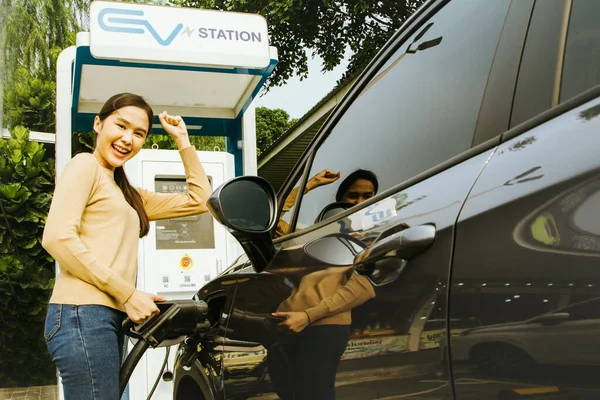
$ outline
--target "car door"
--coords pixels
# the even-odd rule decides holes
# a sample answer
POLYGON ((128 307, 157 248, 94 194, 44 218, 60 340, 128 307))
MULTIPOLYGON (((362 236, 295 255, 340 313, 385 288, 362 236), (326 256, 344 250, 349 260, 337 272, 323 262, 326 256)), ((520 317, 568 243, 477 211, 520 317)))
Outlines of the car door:
MULTIPOLYGON (((351 331, 336 374, 336 399, 357 399, 416 396, 423 393, 438 399, 453 398, 450 383, 440 362, 443 354, 438 342, 446 333, 446 295, 456 219, 471 187, 494 150, 494 142, 472 148, 477 129, 482 123, 481 107, 491 88, 506 90, 506 85, 499 85, 509 74, 494 68, 494 56, 521 51, 517 46, 502 46, 504 36, 514 41, 514 31, 507 32, 505 25, 513 7, 508 1, 484 2, 432 2, 381 53, 326 124, 296 172, 296 179, 287 183, 279 201, 292 206, 283 215, 283 236, 275 241, 278 251, 265 271, 257 273, 250 268, 243 268, 232 274, 238 281, 226 335, 228 344, 224 356, 226 398, 274 398, 269 360, 272 345, 281 340, 277 323, 269 315, 303 294, 310 304, 320 286, 306 287, 306 282, 317 282, 336 272, 342 280, 355 279, 351 267, 334 262, 345 252, 339 241, 353 242, 357 247, 377 247, 410 234, 420 227, 434 230, 434 241, 426 251, 408 256, 401 247, 390 248, 393 260, 408 260, 395 280, 383 285, 362 280, 363 289, 374 294, 353 302, 360 295, 352 294, 344 307, 318 316, 325 319, 348 311, 351 315, 351 331), (369 170, 377 176, 378 188, 374 197, 338 214, 321 219, 325 208, 336 201, 336 193, 345 178, 358 169, 369 170), (341 176, 337 181, 311 189, 310 179, 326 169, 341 176), (492 86, 488 82, 494 70, 502 72, 492 86)), ((501 121, 507 128, 509 122, 507 113, 501 121)), ((315 371, 319 370, 319 362, 314 362, 315 371)), ((465 321, 463 326, 471 326, 472 321, 465 321)))
POLYGON ((504 396, 551 395, 555 399, 596 398, 600 395, 600 384, 597 378, 600 366, 600 326, 598 322, 600 234, 600 159, 598 155, 600 120, 600 54, 600 37, 597 22, 600 17, 600 3, 592 0, 536 2, 526 43, 514 103, 512 129, 501 136, 501 143, 475 183, 459 216, 450 286, 449 315, 451 319, 478 319, 482 325, 449 337, 456 399, 483 399, 504 396))

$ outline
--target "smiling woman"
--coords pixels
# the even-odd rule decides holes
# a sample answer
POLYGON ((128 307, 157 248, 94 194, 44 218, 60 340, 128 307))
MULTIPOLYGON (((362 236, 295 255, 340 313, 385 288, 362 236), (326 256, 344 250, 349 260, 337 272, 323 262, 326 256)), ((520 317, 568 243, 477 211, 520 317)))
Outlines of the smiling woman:
POLYGON ((188 193, 155 193, 131 187, 122 166, 140 151, 146 138, 150 133, 154 113, 142 97, 127 92, 110 97, 95 118, 93 129, 97 136, 94 154, 80 153, 71 160, 58 180, 44 231, 42 245, 60 263, 47 315, 44 334, 51 355, 61 375, 66 400, 99 398, 93 394, 102 393, 104 398, 118 399, 119 371, 124 339, 120 326, 126 316, 138 324, 159 311, 155 303, 165 298, 136 290, 138 239, 148 234, 150 220, 198 215, 207 211, 206 201, 210 193, 210 184, 194 148, 190 143, 186 126, 182 118, 162 113, 159 117, 162 127, 176 142, 185 168, 188 193))
POLYGON ((148 119, 143 110, 134 106, 127 106, 110 114, 110 115, 102 121, 99 116, 96 117, 94 129, 97 136, 96 153, 105 168, 113 169, 122 166, 125 161, 132 157, 131 155, 137 153, 142 146, 148 133, 148 119))

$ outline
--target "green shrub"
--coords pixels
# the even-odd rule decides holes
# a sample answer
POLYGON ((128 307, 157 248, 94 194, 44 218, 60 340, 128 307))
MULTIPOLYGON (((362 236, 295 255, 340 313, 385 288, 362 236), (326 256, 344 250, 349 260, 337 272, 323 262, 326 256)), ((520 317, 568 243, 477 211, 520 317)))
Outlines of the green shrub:
POLYGON ((52 81, 45 81, 36 77, 32 77, 30 72, 26 69, 21 67, 15 70, 11 80, 12 86, 5 91, 4 96, 5 124, 10 127, 24 126, 33 131, 50 132, 54 132, 55 126, 55 102, 56 84, 52 81))
POLYGON ((0 139, 0 250, 0 343, 0 386, 6 387, 44 385, 56 383, 55 368, 48 354, 43 335, 43 329, 48 300, 54 283, 54 261, 41 246, 41 239, 54 188, 54 159, 46 157, 44 145, 29 141, 29 131, 21 126, 11 129, 11 139, 0 139))

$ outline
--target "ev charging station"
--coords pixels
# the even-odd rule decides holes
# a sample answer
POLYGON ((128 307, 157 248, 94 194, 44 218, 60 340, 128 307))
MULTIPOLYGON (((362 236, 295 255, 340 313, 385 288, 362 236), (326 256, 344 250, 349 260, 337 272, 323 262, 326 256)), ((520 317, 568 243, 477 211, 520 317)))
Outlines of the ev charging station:
MULTIPOLYGON (((91 131, 94 118, 105 101, 115 93, 130 92, 143 96, 154 110, 153 133, 163 133, 157 115, 163 111, 183 117, 190 135, 226 137, 226 151, 199 151, 198 155, 214 189, 231 177, 257 174, 255 115, 252 102, 277 64, 277 49, 270 46, 266 21, 260 15, 108 1, 93 1, 90 10, 90 31, 77 33, 76 45, 63 50, 57 61, 56 171, 57 177, 72 157, 72 132, 91 131)), ((207 213, 199 216, 151 222, 150 234, 139 241, 137 289, 165 296, 169 300, 189 299, 209 280, 229 265, 242 251, 233 237, 207 213)), ((131 185, 158 192, 183 192, 187 191, 184 168, 178 150, 144 149, 124 166, 131 185)), ((148 397, 160 373, 167 348, 149 349, 137 366, 129 382, 129 399, 143 400, 148 397)), ((152 399, 172 399, 172 383, 160 379, 152 399)), ((167 369, 173 371, 174 349, 170 353, 167 369)), ((64 398, 59 380, 58 398, 64 398)))

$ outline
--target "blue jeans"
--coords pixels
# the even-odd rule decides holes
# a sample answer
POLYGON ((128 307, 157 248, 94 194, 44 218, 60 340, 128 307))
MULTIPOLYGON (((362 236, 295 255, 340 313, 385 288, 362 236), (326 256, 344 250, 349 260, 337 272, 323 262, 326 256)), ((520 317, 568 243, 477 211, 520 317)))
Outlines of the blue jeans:
POLYGON ((119 400, 119 374, 124 348, 124 338, 121 327, 126 314, 114 309, 99 305, 85 305, 79 306, 62 304, 50 304, 48 310, 45 323, 44 336, 51 356, 58 369, 62 382, 65 400, 119 400))

